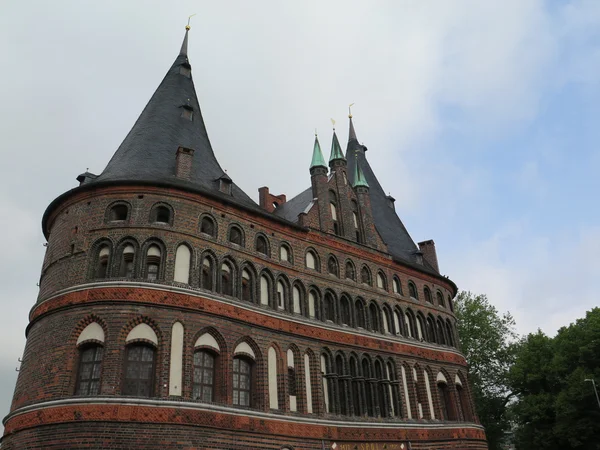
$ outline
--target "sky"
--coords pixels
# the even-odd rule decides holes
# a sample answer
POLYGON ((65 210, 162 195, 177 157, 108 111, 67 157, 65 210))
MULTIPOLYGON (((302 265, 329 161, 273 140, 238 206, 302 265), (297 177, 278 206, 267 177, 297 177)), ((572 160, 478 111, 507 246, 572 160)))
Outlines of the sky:
POLYGON ((347 106, 352 103, 357 138, 369 148, 367 156, 383 187, 396 199, 396 210, 416 242, 434 238, 441 272, 455 281, 460 289, 485 294, 500 312, 511 311, 520 334, 540 329, 551 336, 598 304, 597 285, 600 275, 600 151, 600 1, 482 0, 301 1, 105 1, 100 2, 7 0, 0 4, 0 245, 5 256, 0 261, 0 338, 0 416, 8 412, 25 339, 28 312, 35 302, 44 249, 40 221, 45 208, 56 196, 77 185, 76 176, 87 169, 100 174, 178 54, 188 16, 192 14, 188 53, 205 123, 217 158, 235 182, 257 201, 257 188, 268 185, 272 193, 294 196, 310 185, 309 168, 315 128, 323 148, 329 150, 333 117, 341 142, 347 139, 347 106))

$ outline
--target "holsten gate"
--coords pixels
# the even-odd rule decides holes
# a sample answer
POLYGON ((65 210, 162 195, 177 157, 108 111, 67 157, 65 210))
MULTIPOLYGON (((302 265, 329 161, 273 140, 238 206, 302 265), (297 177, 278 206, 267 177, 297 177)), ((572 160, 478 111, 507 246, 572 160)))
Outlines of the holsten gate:
POLYGON ((80 185, 54 199, 43 216, 43 230, 48 242, 41 275, 39 296, 30 313, 26 346, 10 412, 4 421, 3 449, 41 448, 46 449, 99 448, 146 449, 339 449, 343 450, 454 449, 487 449, 485 434, 474 413, 464 356, 460 352, 452 301, 457 291, 455 284, 439 272, 434 241, 415 244, 396 213, 392 196, 386 195, 366 158, 367 147, 360 144, 350 115, 347 146, 343 152, 334 129, 328 162, 316 136, 309 171, 310 187, 290 200, 260 187, 258 205, 219 167, 209 140, 192 79, 187 30, 180 53, 131 130, 101 174, 84 173, 76 177, 80 185))

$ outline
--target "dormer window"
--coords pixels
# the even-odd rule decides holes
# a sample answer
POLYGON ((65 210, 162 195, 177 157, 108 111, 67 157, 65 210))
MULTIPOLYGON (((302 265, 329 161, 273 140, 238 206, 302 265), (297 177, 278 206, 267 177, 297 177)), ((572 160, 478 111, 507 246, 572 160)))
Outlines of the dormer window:
POLYGON ((181 64, 179 72, 181 73, 179 74, 186 76, 187 78, 191 78, 191 65, 188 63, 185 63, 181 64))
POLYGON ((186 119, 190 121, 193 121, 193 109, 191 106, 187 105, 183 105, 182 108, 182 110, 181 117, 186 119))
POLYGON ((173 214, 171 207, 165 204, 157 204, 152 207, 150 218, 150 222, 152 223, 170 225, 172 224, 173 214))
POLYGON ((219 184, 219 191, 228 195, 231 195, 232 191, 231 193, 232 182, 231 178, 225 173, 217 180, 219 184))

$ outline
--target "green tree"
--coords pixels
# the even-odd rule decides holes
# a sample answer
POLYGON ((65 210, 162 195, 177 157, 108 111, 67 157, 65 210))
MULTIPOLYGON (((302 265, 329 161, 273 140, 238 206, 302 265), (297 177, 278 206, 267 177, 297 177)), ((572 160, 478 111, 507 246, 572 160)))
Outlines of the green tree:
POLYGON ((594 379, 600 382, 600 308, 595 308, 575 323, 560 329, 555 337, 551 338, 539 331, 526 337, 519 349, 516 360, 509 374, 509 384, 519 398, 513 408, 513 416, 517 425, 516 440, 517 448, 525 450, 534 449, 538 450, 555 449, 600 450, 600 407, 597 402, 592 385, 584 379, 594 379))
POLYGON ((485 428, 490 450, 500 449, 504 433, 510 426, 507 406, 513 396, 508 384, 508 373, 515 357, 517 336, 514 329, 515 323, 510 313, 500 314, 496 308, 490 303, 485 295, 475 295, 470 292, 461 291, 455 301, 455 311, 458 321, 458 330, 461 341, 461 347, 469 365, 469 372, 475 405, 480 421, 485 428))

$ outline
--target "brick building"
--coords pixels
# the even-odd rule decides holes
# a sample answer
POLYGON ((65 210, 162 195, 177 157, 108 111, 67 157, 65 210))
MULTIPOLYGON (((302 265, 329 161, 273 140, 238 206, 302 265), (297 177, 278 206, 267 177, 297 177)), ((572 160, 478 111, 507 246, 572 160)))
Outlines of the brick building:
POLYGON ((191 75, 186 33, 181 51, 129 134, 100 175, 85 173, 77 177, 80 185, 54 199, 43 216, 43 230, 48 242, 40 280, 39 297, 30 314, 25 351, 10 413, 4 420, 3 449, 70 449, 75 448, 174 449, 486 449, 485 435, 473 411, 465 359, 460 351, 452 305, 457 289, 453 282, 439 273, 434 241, 414 243, 394 210, 394 199, 383 191, 366 158, 366 149, 357 139, 351 115, 345 154, 333 130, 330 161, 326 162, 316 136, 306 190, 290 200, 260 187, 258 205, 220 168, 208 138, 191 75))

